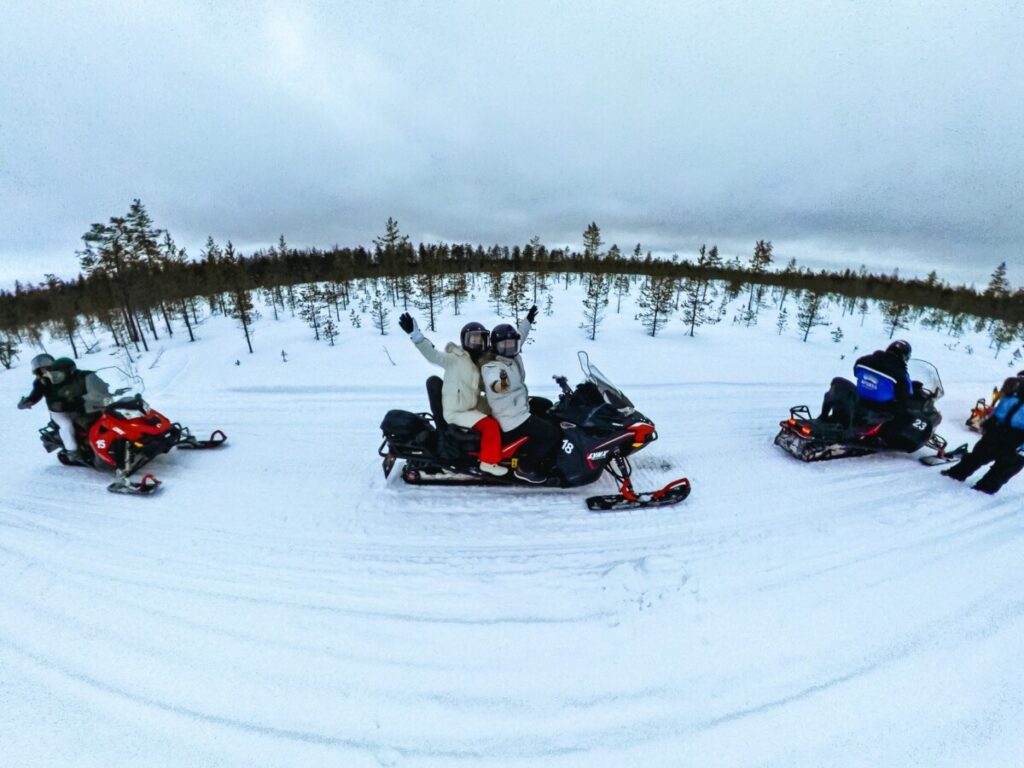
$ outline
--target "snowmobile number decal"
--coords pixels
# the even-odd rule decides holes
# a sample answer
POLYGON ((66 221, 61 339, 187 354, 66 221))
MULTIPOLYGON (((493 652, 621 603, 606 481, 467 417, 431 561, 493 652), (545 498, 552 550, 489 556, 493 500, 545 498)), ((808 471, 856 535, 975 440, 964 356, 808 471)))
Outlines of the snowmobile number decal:
POLYGON ((927 428, 927 423, 920 419, 916 419, 912 424, 913 428, 919 431, 925 431, 927 428))
POLYGON ((97 440, 96 443, 97 448, 101 449, 102 450, 106 449, 107 445, 105 440, 97 440))
POLYGON ((573 453, 575 445, 565 438, 562 443, 562 450, 565 454, 570 455, 573 453))

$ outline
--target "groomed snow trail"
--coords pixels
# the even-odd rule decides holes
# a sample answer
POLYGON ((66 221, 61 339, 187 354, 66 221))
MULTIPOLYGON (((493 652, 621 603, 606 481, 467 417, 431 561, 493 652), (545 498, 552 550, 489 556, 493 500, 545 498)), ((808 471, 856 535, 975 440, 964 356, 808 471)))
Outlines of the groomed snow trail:
MULTIPOLYGON (((871 457, 804 466, 770 444, 779 420, 798 402, 816 406, 831 376, 848 374, 853 346, 779 338, 772 329, 709 328, 689 340, 676 325, 664 339, 645 339, 634 322, 612 317, 594 344, 557 318, 543 318, 525 354, 532 392, 551 395, 550 373, 577 374, 574 350, 581 347, 658 424, 660 439, 637 457, 637 484, 648 489, 685 474, 695 485, 691 498, 676 508, 601 515, 586 512, 584 497, 613 490, 610 482, 571 491, 414 488, 381 476, 378 421, 389 407, 425 408, 422 380, 432 371, 402 335, 347 329, 338 349, 312 344, 296 322, 260 322, 255 356, 238 357, 238 334, 227 322, 209 321, 197 345, 168 341, 155 369, 140 365, 151 404, 198 431, 223 428, 231 440, 224 450, 166 456, 151 466, 166 484, 154 498, 125 498, 104 492, 105 478, 85 470, 60 468, 36 443, 46 413, 0 410, 6 447, 0 526, 0 739, 5 764, 24 766, 400 766, 1018 766, 1024 759, 1024 556, 1021 478, 993 498, 982 496, 905 457, 871 457)), ((920 356, 937 363, 947 385, 942 432, 957 443, 970 439, 960 426, 970 404, 1006 372, 1003 364, 951 352, 938 334, 914 334, 920 356)), ((0 397, 12 405, 30 384, 25 364, 0 376, 0 397)), ((446 317, 434 340, 452 338, 464 318, 446 317)), ((882 343, 876 329, 861 344, 882 343)))

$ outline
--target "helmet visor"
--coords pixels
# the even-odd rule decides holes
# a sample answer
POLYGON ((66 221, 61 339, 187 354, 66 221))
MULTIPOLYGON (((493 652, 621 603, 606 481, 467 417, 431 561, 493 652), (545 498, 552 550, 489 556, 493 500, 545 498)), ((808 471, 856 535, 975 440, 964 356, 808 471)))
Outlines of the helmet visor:
POLYGON ((478 330, 471 330, 464 333, 462 341, 464 349, 471 351, 484 351, 487 347, 489 334, 487 330, 480 329, 478 330))
POLYGON ((518 338, 500 339, 495 343, 494 347, 497 354, 504 357, 514 357, 518 354, 520 341, 518 338))

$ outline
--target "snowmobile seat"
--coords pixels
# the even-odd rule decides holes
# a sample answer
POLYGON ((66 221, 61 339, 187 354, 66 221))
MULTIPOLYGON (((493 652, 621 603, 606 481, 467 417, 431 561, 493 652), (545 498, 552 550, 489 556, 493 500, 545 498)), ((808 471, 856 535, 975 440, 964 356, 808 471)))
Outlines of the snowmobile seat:
POLYGON ((442 395, 443 380, 437 376, 431 376, 425 381, 431 413, 437 430, 437 452, 444 460, 457 464, 464 463, 480 449, 480 433, 473 429, 469 429, 450 424, 443 418, 442 395))
POLYGON ((442 395, 443 380, 439 377, 435 375, 427 378, 426 385, 429 407, 437 429, 442 430, 448 426, 443 416, 442 395))

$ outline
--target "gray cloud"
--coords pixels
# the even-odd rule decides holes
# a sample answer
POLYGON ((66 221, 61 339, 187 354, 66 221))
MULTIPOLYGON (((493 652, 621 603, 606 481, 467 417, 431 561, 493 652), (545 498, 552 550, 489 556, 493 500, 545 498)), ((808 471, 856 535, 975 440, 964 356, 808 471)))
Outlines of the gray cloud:
POLYGON ((194 249, 210 234, 254 247, 285 235, 299 245, 368 243, 392 214, 412 236, 488 242, 522 241, 535 233, 551 244, 575 243, 591 219, 630 245, 637 240, 659 251, 688 251, 698 242, 731 242, 745 255, 753 238, 769 238, 809 256, 900 258, 983 276, 1002 258, 1023 271, 1024 67, 1016 49, 1024 31, 1020 3, 783 4, 750 2, 620 4, 579 1, 552 3, 139 3, 15 5, 4 9, 0 32, 0 268, 0 278, 67 270, 87 224, 123 211, 136 195, 179 240, 194 249))

